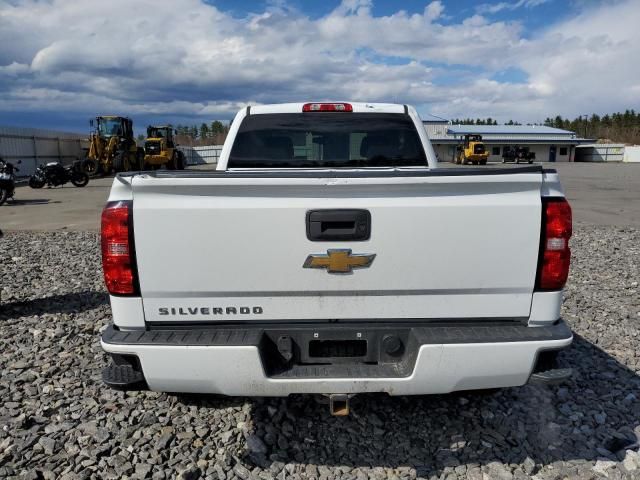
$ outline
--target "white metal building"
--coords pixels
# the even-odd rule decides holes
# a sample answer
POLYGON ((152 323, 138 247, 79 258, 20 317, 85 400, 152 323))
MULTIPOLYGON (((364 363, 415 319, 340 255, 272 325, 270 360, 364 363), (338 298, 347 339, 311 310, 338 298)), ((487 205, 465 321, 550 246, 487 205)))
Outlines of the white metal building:
POLYGON ((594 162, 621 162, 624 160, 625 150, 625 144, 587 144, 585 145, 580 145, 576 147, 576 156, 575 161, 594 162))
POLYGON ((640 146, 636 145, 632 146, 626 146, 625 148, 624 157, 623 161, 631 163, 640 163, 640 146))
POLYGON ((455 156, 456 148, 463 140, 466 134, 482 134, 483 142, 490 153, 489 162, 501 162, 505 146, 528 146, 536 155, 536 162, 553 162, 558 161, 567 162, 574 161, 575 147, 582 143, 591 143, 593 140, 578 138, 574 132, 545 126, 527 125, 452 125, 446 120, 434 118, 429 118, 423 121, 425 128, 440 161, 451 161, 455 156))
POLYGON ((15 127, 0 127, 0 157, 14 164, 20 169, 18 176, 29 176, 34 172, 37 165, 50 162, 57 161, 67 164, 85 157, 85 150, 88 146, 88 135, 49 130, 15 127), (16 165, 18 161, 22 161, 20 165, 16 165))

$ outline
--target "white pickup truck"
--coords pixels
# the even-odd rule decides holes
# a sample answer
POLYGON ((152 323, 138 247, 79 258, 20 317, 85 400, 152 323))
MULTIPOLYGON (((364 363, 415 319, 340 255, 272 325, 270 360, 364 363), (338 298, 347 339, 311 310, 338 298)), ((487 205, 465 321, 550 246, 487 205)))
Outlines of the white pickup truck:
POLYGON ((564 380, 571 372, 555 365, 555 354, 572 342, 572 333, 560 316, 563 287, 569 274, 571 210, 563 194, 556 172, 539 166, 440 168, 417 111, 405 105, 357 103, 299 103, 248 107, 236 114, 215 171, 162 171, 119 174, 102 215, 102 250, 104 274, 114 321, 102 334, 101 344, 113 361, 103 372, 103 380, 113 387, 250 396, 283 396, 305 392, 330 395, 333 414, 348 411, 348 396, 363 392, 386 392, 392 395, 430 394, 564 380))

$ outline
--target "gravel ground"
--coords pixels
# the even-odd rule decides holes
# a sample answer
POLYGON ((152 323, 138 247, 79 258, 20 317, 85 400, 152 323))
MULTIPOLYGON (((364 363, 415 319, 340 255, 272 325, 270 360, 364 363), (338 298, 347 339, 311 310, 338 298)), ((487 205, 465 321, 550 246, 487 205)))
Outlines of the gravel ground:
POLYGON ((107 361, 97 342, 101 328, 109 322, 110 313, 101 279, 96 234, 79 232, 39 233, 9 233, 0 242, 0 284, 2 291, 0 322, 0 478, 61 479, 89 478, 220 479, 276 478, 355 479, 377 478, 484 479, 640 478, 638 439, 640 432, 640 231, 628 228, 609 228, 578 225, 573 239, 574 261, 563 313, 577 334, 573 347, 561 355, 561 363, 574 368, 577 374, 566 386, 511 388, 492 395, 464 394, 424 397, 359 396, 355 398, 350 418, 330 418, 326 407, 305 396, 282 399, 253 399, 171 395, 148 392, 123 393, 110 390, 100 382, 100 371, 107 361))

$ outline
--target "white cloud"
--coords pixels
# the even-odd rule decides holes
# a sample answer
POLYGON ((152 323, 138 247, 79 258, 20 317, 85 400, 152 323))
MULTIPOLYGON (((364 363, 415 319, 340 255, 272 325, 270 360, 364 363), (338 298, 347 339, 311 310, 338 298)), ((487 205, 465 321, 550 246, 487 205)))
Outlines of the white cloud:
POLYGON ((28 73, 30 69, 29 65, 14 61, 8 65, 0 66, 0 74, 2 74, 14 76, 22 74, 28 73))
POLYGON ((339 6, 334 10, 333 14, 341 16, 354 15, 369 15, 371 10, 372 4, 372 0, 343 0, 339 6))
MULTIPOLYGON (((335 99, 406 102, 416 104, 421 111, 447 116, 477 116, 535 121, 556 113, 567 115, 630 108, 640 103, 638 84, 640 66, 634 60, 640 39, 639 10, 632 0, 590 9, 527 40, 519 22, 491 21, 479 13, 456 23, 441 21, 445 14, 443 2, 431 1, 420 15, 400 11, 385 17, 374 17, 371 0, 347 0, 323 18, 312 19, 280 2, 272 3, 265 11, 239 19, 199 0, 173 2, 114 0, 108 2, 64 0, 0 0, 0 113, 18 111, 77 112, 83 116, 108 111, 132 115, 147 113, 214 118, 231 116, 233 111, 248 103, 335 99), (509 68, 522 70, 529 78, 524 84, 493 80, 495 73, 509 68)), ((545 0, 519 0, 509 6, 530 7, 545 0)))
POLYGON ((477 12, 483 14, 495 14, 501 11, 506 10, 513 11, 523 7, 528 8, 533 8, 549 2, 551 0, 517 0, 519 1, 509 2, 487 3, 479 5, 476 9, 477 12))
POLYGON ((445 8, 441 1, 438 0, 430 2, 425 8, 424 15, 428 21, 432 21, 436 20, 441 17, 443 13, 445 8))

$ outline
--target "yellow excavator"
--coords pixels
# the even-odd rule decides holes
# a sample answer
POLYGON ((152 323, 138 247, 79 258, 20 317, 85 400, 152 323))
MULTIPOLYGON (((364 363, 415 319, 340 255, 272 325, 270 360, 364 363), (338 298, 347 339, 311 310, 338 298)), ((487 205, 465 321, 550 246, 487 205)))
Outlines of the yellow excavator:
POLYGON ((85 170, 89 173, 95 173, 109 174, 113 172, 142 170, 144 159, 144 149, 137 146, 133 131, 133 123, 130 118, 118 116, 97 116, 95 120, 90 120, 90 125, 92 129, 87 157, 84 162, 85 170))
POLYGON ((145 143, 144 169, 156 169, 163 165, 170 170, 180 170, 184 169, 185 159, 183 152, 178 149, 174 137, 174 131, 171 125, 155 126, 147 126, 147 137, 145 143))
POLYGON ((457 147, 457 153, 455 161, 456 164, 467 164, 471 163, 475 165, 486 165, 489 154, 482 140, 482 136, 475 134, 466 134, 463 143, 457 147))

